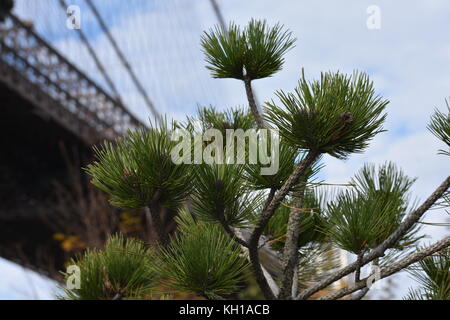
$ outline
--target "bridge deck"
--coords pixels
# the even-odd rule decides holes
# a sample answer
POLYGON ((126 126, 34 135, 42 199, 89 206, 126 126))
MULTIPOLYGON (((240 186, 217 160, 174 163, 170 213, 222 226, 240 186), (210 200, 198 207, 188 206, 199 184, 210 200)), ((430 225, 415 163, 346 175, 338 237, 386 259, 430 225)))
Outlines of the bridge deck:
MULTIPOLYGON (((13 15, 9 15, 6 21, 0 27, 0 81, 25 98, 39 109, 47 116, 51 117, 61 125, 78 136, 86 143, 90 145, 104 139, 110 139, 123 134, 126 130, 142 125, 121 103, 112 97, 43 39, 29 26, 25 24, 13 15)), ((2 102, 0 106, 4 107, 2 102)))

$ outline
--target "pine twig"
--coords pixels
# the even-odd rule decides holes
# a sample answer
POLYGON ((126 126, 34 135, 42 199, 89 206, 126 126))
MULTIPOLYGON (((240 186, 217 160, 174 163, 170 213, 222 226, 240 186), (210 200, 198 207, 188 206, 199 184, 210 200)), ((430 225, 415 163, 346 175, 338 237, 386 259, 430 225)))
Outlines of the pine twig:
MULTIPOLYGON (((441 250, 450 246, 450 236, 447 237, 433 244, 395 263, 382 269, 380 276, 380 280, 393 274, 398 272, 412 264, 417 262, 441 250)), ((352 293, 363 288, 367 287, 367 283, 370 277, 368 277, 350 286, 340 290, 324 296, 319 299, 322 300, 332 300, 337 299, 352 293)))
MULTIPOLYGON (((395 232, 363 258, 361 264, 362 266, 375 259, 384 255, 385 250, 395 244, 423 215, 447 190, 450 186, 450 176, 448 176, 427 199, 402 222, 395 232)), ((357 263, 355 262, 345 267, 300 293, 296 298, 298 300, 306 299, 315 293, 323 289, 332 283, 355 271, 357 267, 357 263)))
POLYGON ((247 76, 245 76, 243 81, 244 81, 246 92, 247 97, 251 111, 252 112, 258 127, 259 128, 261 129, 265 127, 264 122, 262 118, 258 108, 256 104, 253 92, 251 85, 251 79, 247 76))
POLYGON ((150 212, 152 219, 153 224, 157 233, 159 240, 162 244, 164 246, 168 245, 169 240, 161 219, 161 208, 159 203, 161 195, 160 191, 158 190, 157 190, 149 204, 148 208, 150 212))
POLYGON ((346 300, 360 300, 368 293, 369 289, 368 287, 367 287, 363 289, 354 296, 351 297, 346 300))
POLYGON ((355 272, 355 283, 359 281, 360 281, 361 268, 362 262, 364 255, 365 251, 363 250, 362 250, 358 253, 356 262, 357 264, 357 268, 355 272))
POLYGON ((282 236, 275 238, 271 238, 266 240, 258 247, 259 249, 265 246, 265 245, 274 243, 281 240, 286 237, 286 235, 282 235, 282 236))
MULTIPOLYGON (((300 231, 301 215, 299 210, 291 210, 288 222, 286 236, 286 240, 283 252, 283 260, 284 268, 281 282, 280 293, 278 297, 280 299, 291 299, 292 286, 294 275, 294 271, 297 267, 298 263, 298 242, 300 231)), ((304 178, 303 179, 298 199, 295 207, 300 208, 302 207, 306 188, 305 184, 306 182, 304 178)))
POLYGON ((266 210, 269 205, 272 201, 275 194, 276 190, 275 188, 271 188, 268 196, 264 205, 263 210, 264 211, 266 210))
POLYGON ((262 213, 260 219, 249 240, 249 255, 251 260, 252 268, 259 286, 263 292, 264 296, 268 299, 272 301, 275 297, 267 282, 262 270, 259 258, 258 250, 259 240, 267 224, 280 204, 291 189, 296 184, 300 178, 317 158, 320 154, 317 152, 310 151, 304 159, 300 163, 296 165, 294 171, 281 188, 274 196, 272 200, 262 213))
POLYGON ((230 225, 226 221, 224 216, 224 212, 223 208, 218 208, 217 211, 218 219, 224 230, 232 239, 240 245, 245 247, 248 248, 248 243, 244 240, 238 237, 230 225))

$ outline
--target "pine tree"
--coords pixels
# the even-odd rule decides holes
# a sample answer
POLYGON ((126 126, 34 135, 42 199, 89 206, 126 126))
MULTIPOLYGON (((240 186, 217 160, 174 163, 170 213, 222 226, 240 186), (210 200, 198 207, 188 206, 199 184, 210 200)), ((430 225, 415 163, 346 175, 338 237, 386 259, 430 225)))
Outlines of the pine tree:
MULTIPOLYGON (((199 109, 198 117, 189 117, 183 122, 165 122, 131 132, 114 142, 106 142, 95 150, 96 160, 86 168, 94 185, 107 193, 112 204, 120 208, 148 208, 160 240, 147 248, 141 243, 116 237, 111 238, 103 251, 89 251, 71 263, 81 266, 81 289, 66 290, 66 299, 102 299, 151 298, 158 294, 170 294, 177 291, 191 292, 209 299, 223 299, 240 290, 243 278, 249 274, 255 279, 263 296, 268 299, 308 299, 322 292, 321 299, 338 299, 354 293, 353 299, 361 299, 370 288, 369 276, 361 278, 361 268, 370 264, 380 268, 379 278, 387 277, 419 261, 421 266, 430 278, 435 277, 437 268, 445 267, 439 259, 428 258, 450 245, 449 236, 427 247, 418 247, 420 221, 426 212, 448 199, 449 177, 419 206, 411 205, 409 190, 414 181, 392 162, 377 167, 368 163, 346 184, 335 186, 319 180, 317 174, 323 166, 321 159, 326 154, 339 159, 347 159, 351 154, 364 152, 373 138, 383 131, 388 101, 376 93, 367 73, 358 72, 348 75, 337 72, 323 72, 319 80, 308 81, 302 69, 298 85, 293 92, 277 91, 274 99, 265 103, 264 111, 256 105, 251 85, 252 81, 272 76, 283 67, 285 53, 292 49, 296 40, 289 31, 279 24, 271 27, 264 21, 252 20, 244 29, 232 23, 226 30, 216 27, 204 33, 201 40, 207 66, 214 78, 233 78, 244 82, 250 110, 237 108, 222 112, 211 107, 199 109), (270 175, 261 175, 262 163, 174 163, 171 153, 179 142, 171 135, 178 130, 184 130, 190 138, 205 133, 210 128, 225 136, 230 129, 254 130, 261 136, 264 129, 277 129, 279 133, 279 171, 270 175), (168 209, 176 212, 177 233, 169 236, 162 227, 162 217, 168 209), (345 266, 339 265, 338 249, 354 254, 357 261, 345 266), (330 285, 352 273, 355 279, 340 289, 334 289, 330 285)), ((430 124, 429 129, 449 147, 449 116, 437 110, 430 124)), ((422 297, 448 299, 440 289, 448 287, 449 278, 441 276, 438 286, 427 285, 422 297)), ((189 139, 188 149, 178 154, 187 157, 198 148, 207 145, 204 140, 189 139)), ((251 147, 246 144, 244 155, 250 157, 251 147)), ((224 150, 215 150, 212 155, 217 158, 224 150)), ((268 140, 269 150, 276 140, 268 140)), ((450 152, 443 150, 442 154, 447 157, 450 152)))

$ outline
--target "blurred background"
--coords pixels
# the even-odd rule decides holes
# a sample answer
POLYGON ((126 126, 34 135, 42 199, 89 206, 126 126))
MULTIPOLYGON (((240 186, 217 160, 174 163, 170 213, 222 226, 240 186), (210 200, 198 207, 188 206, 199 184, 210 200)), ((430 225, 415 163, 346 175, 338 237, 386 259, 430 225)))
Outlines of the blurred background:
MULTIPOLYGON (((0 299, 49 299, 54 297, 59 268, 72 256, 87 246, 100 246, 108 233, 119 231, 151 240, 151 232, 146 229, 140 212, 116 212, 96 190, 92 189, 77 169, 90 159, 90 146, 103 138, 120 135, 123 130, 162 116, 179 120, 196 113, 197 107, 211 105, 219 109, 247 105, 245 92, 241 82, 229 79, 212 79, 205 67, 199 39, 203 31, 220 22, 246 24, 251 18, 266 19, 271 25, 279 22, 291 30, 298 39, 296 47, 287 54, 284 69, 272 78, 255 81, 254 86, 259 103, 274 99, 274 91, 281 89, 289 91, 295 87, 302 67, 310 80, 319 77, 321 71, 366 71, 372 79, 379 94, 390 100, 386 132, 377 136, 366 153, 353 156, 346 162, 326 157, 321 178, 330 183, 345 183, 366 162, 381 163, 392 160, 405 170, 408 175, 419 178, 412 188, 413 199, 420 201, 427 197, 448 173, 450 166, 436 151, 443 146, 425 129, 434 108, 445 110, 445 98, 450 97, 450 2, 443 0, 396 1, 378 0, 366 1, 236 0, 16 0, 13 12, 17 20, 7 18, 0 26, 2 49, 1 53, 0 104, 1 109, 0 229, 0 299), (79 7, 80 29, 67 27, 67 8, 72 5, 79 7), (54 109, 56 104, 67 110, 67 114, 59 114, 54 109)), ((406 274, 400 274, 370 298, 401 298, 413 283, 406 274)), ((450 232, 446 227, 426 226, 423 232, 429 235, 428 242, 450 232)), ((432 210, 425 217, 426 222, 449 222, 444 210, 432 210)))

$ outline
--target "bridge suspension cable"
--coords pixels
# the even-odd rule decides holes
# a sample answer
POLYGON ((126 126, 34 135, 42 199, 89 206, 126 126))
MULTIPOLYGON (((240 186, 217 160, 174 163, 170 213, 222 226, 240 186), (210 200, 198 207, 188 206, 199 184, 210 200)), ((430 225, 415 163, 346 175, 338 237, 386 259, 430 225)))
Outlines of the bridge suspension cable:
MULTIPOLYGON (((86 47, 89 53, 93 59, 99 71, 102 75, 108 86, 116 99, 121 102, 120 95, 114 83, 101 62, 99 58, 82 29, 81 28, 76 31, 78 31, 78 35, 80 39, 86 47)), ((58 0, 63 10, 66 11, 68 7, 65 0, 58 0)))
POLYGON ((107 27, 105 22, 96 7, 91 0, 85 0, 88 6, 89 6, 97 20, 101 28, 110 42, 117 55, 119 59, 130 76, 131 79, 139 93, 143 98, 146 104, 158 122, 161 123, 162 119, 160 114, 156 109, 154 105, 143 86, 136 75, 130 64, 107 27))
POLYGON ((210 0, 210 2, 212 6, 217 19, 218 19, 220 25, 223 30, 226 31, 227 29, 227 27, 221 10, 217 2, 217 0, 210 0))

